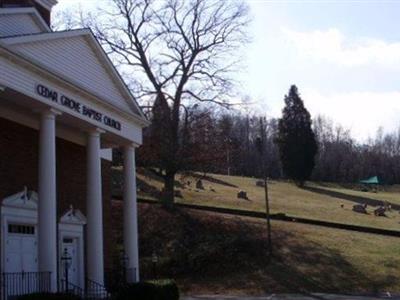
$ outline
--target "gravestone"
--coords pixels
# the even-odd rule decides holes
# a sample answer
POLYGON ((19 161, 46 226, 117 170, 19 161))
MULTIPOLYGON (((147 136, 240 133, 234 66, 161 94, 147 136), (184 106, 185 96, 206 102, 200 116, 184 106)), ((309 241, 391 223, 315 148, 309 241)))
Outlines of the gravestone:
POLYGON ((247 194, 247 192, 245 191, 239 191, 237 195, 237 198, 242 199, 246 199, 246 200, 248 199, 247 194))
POLYGON ((354 205, 352 209, 352 210, 356 212, 361 213, 367 214, 366 208, 367 206, 367 204, 362 205, 358 204, 356 205, 354 205))
POLYGON ((197 180, 196 184, 196 188, 199 189, 204 190, 204 186, 202 180, 200 179, 198 180, 197 180))
POLYGON ((385 215, 386 209, 386 208, 382 206, 374 210, 374 215, 377 216, 387 216, 385 215))
POLYGON ((265 186, 264 181, 260 180, 256 181, 256 186, 260 187, 264 187, 265 186))

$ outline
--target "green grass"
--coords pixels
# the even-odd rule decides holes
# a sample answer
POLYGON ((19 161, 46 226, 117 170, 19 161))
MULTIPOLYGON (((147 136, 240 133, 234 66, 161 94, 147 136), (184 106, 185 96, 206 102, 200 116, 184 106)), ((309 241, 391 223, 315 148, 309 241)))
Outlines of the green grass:
MULTIPOLYGON (((265 220, 181 209, 166 210, 159 206, 140 204, 139 219, 141 254, 142 262, 150 262, 152 253, 156 248, 160 257, 160 276, 175 278, 185 294, 215 294, 260 295, 273 292, 280 293, 297 292, 370 293, 389 291, 393 293, 400 292, 400 238, 368 234, 289 222, 272 221, 274 256, 271 260, 266 253, 267 242, 265 220)), ((289 182, 269 181, 271 212, 322 220, 396 230, 400 230, 400 213, 395 208, 384 217, 375 217, 373 213, 374 206, 368 206, 368 215, 352 212, 352 205, 360 203, 379 205, 384 200, 400 205, 399 186, 393 186, 377 193, 358 191, 335 184, 319 183, 309 183, 302 189, 289 182)), ((195 189, 195 178, 177 176, 176 190, 181 190, 183 198, 176 198, 177 202, 258 211, 265 211, 264 189, 255 185, 256 179, 236 176, 210 175, 220 183, 203 180, 204 190, 195 189), (249 200, 236 199, 239 190, 246 190, 249 200), (184 184, 191 180, 191 185, 184 184)), ((164 184, 160 178, 144 170, 138 170, 139 196, 153 198, 164 184)), ((143 263, 142 273, 151 272, 153 266, 149 263, 143 263)))
MULTIPOLYGON (((393 204, 400 205, 400 194, 398 185, 377 193, 359 191, 333 184, 308 183, 304 189, 297 187, 292 183, 281 181, 269 181, 269 189, 271 213, 284 213, 291 216, 308 218, 350 224, 395 230, 400 230, 400 215, 398 210, 394 209, 387 213, 387 217, 375 217, 372 211, 385 200, 393 204), (368 215, 352 212, 352 206, 359 203, 373 203, 367 207, 368 215)), ((256 179, 247 177, 216 175, 211 177, 238 187, 234 187, 203 180, 205 190, 199 190, 195 188, 195 179, 190 177, 181 178, 181 176, 176 176, 179 182, 184 183, 188 181, 192 182, 190 186, 176 188, 182 191, 183 198, 176 198, 177 203, 185 203, 259 211, 265 211, 264 189, 255 185, 256 179), (241 190, 246 190, 249 200, 237 199, 237 193, 241 190)), ((142 170, 138 175, 138 179, 145 182, 149 186, 157 190, 161 190, 163 184, 161 179, 150 175, 142 170)), ((148 197, 148 193, 142 190, 138 195, 148 197)))

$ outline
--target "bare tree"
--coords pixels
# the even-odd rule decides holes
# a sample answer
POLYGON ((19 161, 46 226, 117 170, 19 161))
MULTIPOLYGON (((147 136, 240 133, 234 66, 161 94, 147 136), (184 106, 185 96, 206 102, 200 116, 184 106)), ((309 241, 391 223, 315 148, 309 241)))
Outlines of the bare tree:
POLYGON ((201 102, 210 102, 229 107, 234 84, 231 74, 239 64, 238 50, 248 41, 245 31, 248 21, 246 5, 242 1, 198 0, 169 0, 163 1, 141 0, 112 0, 112 10, 104 11, 101 16, 92 17, 86 25, 90 25, 98 39, 111 56, 119 65, 120 70, 129 77, 129 84, 136 98, 142 103, 156 98, 168 117, 164 119, 163 144, 163 155, 161 159, 165 173, 165 198, 167 202, 173 202, 174 177, 180 167, 180 157, 181 143, 179 135, 181 116, 185 106, 191 106, 201 102))

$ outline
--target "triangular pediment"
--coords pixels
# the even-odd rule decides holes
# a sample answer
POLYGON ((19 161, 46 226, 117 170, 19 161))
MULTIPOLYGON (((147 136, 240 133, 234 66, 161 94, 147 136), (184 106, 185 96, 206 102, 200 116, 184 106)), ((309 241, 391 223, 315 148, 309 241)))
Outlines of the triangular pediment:
POLYGON ((33 210, 37 210, 38 204, 38 195, 36 192, 28 190, 25 186, 23 191, 22 191, 7 197, 2 201, 2 205, 6 207, 13 207, 17 208, 33 210))
POLYGON ((70 207, 70 208, 60 219, 60 223, 66 224, 85 225, 86 223, 86 219, 85 217, 80 210, 70 207))
POLYGON ((42 33, 47 32, 47 33, 52 31, 48 26, 35 8, 31 7, 15 7, 3 8, 2 9, 0 5, 0 37, 24 35, 42 33))
POLYGON ((143 113, 126 86, 122 79, 97 41, 89 29, 79 30, 49 33, 1 39, 11 50, 35 62, 38 62, 41 66, 89 92, 108 104, 126 112, 140 117, 145 119, 143 113))

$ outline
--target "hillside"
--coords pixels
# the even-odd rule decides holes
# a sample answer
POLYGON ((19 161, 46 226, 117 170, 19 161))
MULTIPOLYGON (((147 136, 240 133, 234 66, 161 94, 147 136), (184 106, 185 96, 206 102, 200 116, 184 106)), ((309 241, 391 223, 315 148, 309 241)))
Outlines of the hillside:
MULTIPOLYGON (((156 204, 139 204, 139 227, 141 267, 142 278, 153 278, 152 254, 154 250, 160 258, 156 268, 157 277, 175 278, 185 294, 207 294, 258 295, 274 292, 329 292, 374 294, 386 291, 400 292, 400 240, 396 238, 331 229, 314 226, 276 221, 272 222, 274 248, 274 257, 270 260, 266 254, 266 226, 263 220, 181 209, 167 210, 156 204)), ((121 201, 114 201, 115 235, 121 234, 121 201)))
MULTIPOLYGON (((156 276, 175 278, 185 294, 248 294, 260 295, 272 292, 325 292, 374 294, 387 291, 400 293, 400 238, 333 229, 290 222, 272 221, 274 256, 271 260, 266 254, 266 226, 264 220, 177 208, 166 210, 156 202, 153 204, 139 204, 140 253, 142 278, 153 278, 154 272, 151 257, 154 250, 160 258, 156 268, 156 276)), ((301 189, 288 182, 270 181, 269 186, 272 212, 323 220, 383 228, 400 230, 399 199, 398 186, 377 193, 363 192, 333 184, 308 183, 305 189, 301 189), (375 217, 372 210, 384 200, 391 202, 394 208, 385 217, 375 217), (352 212, 352 206, 357 203, 368 203, 368 215, 352 212)), ((213 175, 202 178, 204 189, 196 189, 195 184, 198 174, 189 176, 178 176, 175 189, 181 191, 182 197, 177 197, 177 202, 259 211, 264 211, 264 189, 255 185, 256 179, 231 176, 213 175), (246 190, 249 199, 236 199, 239 190, 246 190)), ((159 196, 162 186, 162 179, 146 169, 138 169, 138 195, 143 198, 155 199, 159 196)), ((121 201, 113 200, 116 237, 121 234, 121 201)), ((120 170, 114 169, 115 195, 119 194, 120 170)))
MULTIPOLYGON (((283 213, 292 216, 350 224, 395 230, 400 230, 400 190, 399 186, 385 187, 385 191, 374 192, 365 192, 333 184, 307 183, 306 188, 299 188, 292 183, 281 181, 269 181, 269 188, 271 213, 283 213), (384 203, 385 200, 392 204, 393 210, 386 213, 386 217, 375 217, 372 211, 384 203), (351 211, 354 204, 368 204, 367 210, 369 214, 362 214, 351 211)), ((202 179, 205 190, 195 188, 196 177, 190 176, 178 176, 175 189, 181 191, 182 197, 175 198, 178 203, 185 203, 259 211, 265 212, 264 188, 256 186, 256 179, 245 177, 218 175, 209 175, 202 179), (242 190, 246 191, 248 196, 247 200, 237 198, 237 193, 242 190)), ((147 198, 157 197, 163 186, 162 179, 150 171, 139 169, 138 174, 139 196, 147 198)))

